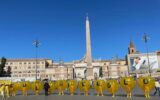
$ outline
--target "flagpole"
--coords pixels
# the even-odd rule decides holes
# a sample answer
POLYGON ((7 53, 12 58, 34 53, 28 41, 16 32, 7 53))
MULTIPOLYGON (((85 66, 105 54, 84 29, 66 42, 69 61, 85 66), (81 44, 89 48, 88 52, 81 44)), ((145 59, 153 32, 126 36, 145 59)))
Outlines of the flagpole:
POLYGON ((38 48, 40 44, 39 40, 37 38, 33 43, 33 44, 36 48, 36 60, 35 73, 35 78, 37 81, 37 66, 38 58, 37 60, 38 56, 38 48))
POLYGON ((148 42, 149 38, 147 34, 145 32, 143 37, 146 47, 147 54, 148 64, 148 68, 149 66, 148 71, 151 76, 150 62, 149 57, 148 42))

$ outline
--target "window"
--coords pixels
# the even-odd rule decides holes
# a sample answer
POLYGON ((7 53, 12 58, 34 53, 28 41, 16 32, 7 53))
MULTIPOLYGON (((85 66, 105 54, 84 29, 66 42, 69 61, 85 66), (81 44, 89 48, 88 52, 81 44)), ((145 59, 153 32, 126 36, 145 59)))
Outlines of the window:
POLYGON ((14 69, 17 69, 17 66, 15 66, 14 69))
POLYGON ((30 65, 29 67, 28 65, 28 69, 31 69, 30 65))
POLYGON ((26 64, 26 62, 23 63, 26 64))
POLYGON ((18 64, 23 64, 21 62, 18 64))
POLYGON ((23 73, 26 73, 26 71, 23 71, 23 73))
POLYGON ((29 70, 28 73, 31 73, 29 70))

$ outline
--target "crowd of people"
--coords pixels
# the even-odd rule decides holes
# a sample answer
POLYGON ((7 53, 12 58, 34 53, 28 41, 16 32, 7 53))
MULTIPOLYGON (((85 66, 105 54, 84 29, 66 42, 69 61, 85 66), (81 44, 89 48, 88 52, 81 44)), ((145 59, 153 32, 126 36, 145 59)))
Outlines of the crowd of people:
POLYGON ((31 90, 36 94, 34 95, 39 95, 42 90, 46 91, 45 92, 45 95, 48 96, 48 95, 53 93, 56 89, 57 90, 59 95, 64 95, 64 91, 67 89, 70 94, 73 95, 75 95, 74 94, 78 88, 87 96, 89 93, 90 88, 94 88, 97 94, 97 96, 104 96, 103 91, 106 90, 110 93, 111 93, 113 98, 114 98, 116 93, 119 89, 121 87, 126 93, 127 98, 131 98, 132 96, 132 91, 137 83, 138 87, 144 91, 144 95, 146 98, 150 98, 150 91, 154 89, 155 86, 155 90, 154 95, 155 95, 158 93, 160 97, 160 81, 151 77, 141 77, 136 80, 132 77, 124 77, 122 78, 118 80, 113 79, 107 80, 91 80, 93 81, 87 80, 82 80, 78 82, 79 81, 73 80, 67 80, 49 81, 47 80, 43 81, 37 80, 34 82, 25 81, 19 82, 4 81, 0 81, 0 91, 2 98, 13 96, 16 96, 17 91, 21 91, 22 93, 22 95, 26 96, 28 95, 28 91, 31 90))

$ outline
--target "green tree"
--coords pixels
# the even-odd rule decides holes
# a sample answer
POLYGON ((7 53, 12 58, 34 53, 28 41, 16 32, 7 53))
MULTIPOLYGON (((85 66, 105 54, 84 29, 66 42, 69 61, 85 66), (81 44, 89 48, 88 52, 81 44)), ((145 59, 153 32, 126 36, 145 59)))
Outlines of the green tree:
POLYGON ((4 68, 5 68, 6 61, 7 61, 5 57, 3 57, 1 58, 0 71, 0 77, 3 77, 5 74, 4 68))
POLYGON ((102 77, 103 77, 103 71, 102 67, 100 67, 99 72, 99 76, 102 77))
POLYGON ((156 70, 158 71, 156 72, 160 72, 160 68, 156 70))
POLYGON ((12 67, 8 66, 6 74, 6 76, 11 77, 11 68, 12 67))

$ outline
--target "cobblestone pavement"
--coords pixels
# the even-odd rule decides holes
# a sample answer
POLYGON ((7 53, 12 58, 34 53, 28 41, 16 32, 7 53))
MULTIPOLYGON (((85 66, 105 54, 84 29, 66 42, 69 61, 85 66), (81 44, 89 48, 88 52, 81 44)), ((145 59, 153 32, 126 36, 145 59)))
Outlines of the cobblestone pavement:
MULTIPOLYGON (((21 93, 16 93, 18 94, 14 97, 7 98, 4 100, 113 100, 113 99, 109 93, 105 91, 104 94, 106 95, 102 96, 96 96, 96 94, 94 90, 92 90, 94 89, 90 90, 90 92, 89 96, 84 96, 82 92, 81 94, 79 90, 77 90, 77 91, 73 96, 69 95, 67 91, 66 91, 64 96, 60 96, 56 93, 58 92, 56 90, 52 95, 46 96, 44 96, 44 92, 43 91, 40 95, 36 96, 31 92, 30 91, 28 96, 22 96, 21 93)), ((136 87, 133 91, 133 95, 132 100, 146 100, 143 94, 143 91, 137 88, 136 87)), ((125 92, 121 89, 116 93, 116 98, 115 96, 114 100, 127 100, 125 92)), ((151 92, 151 96, 150 100, 160 100, 160 96, 159 98, 158 94, 155 96, 153 96, 154 90, 151 92)), ((1 100, 1 97, 0 99, 1 100)))

